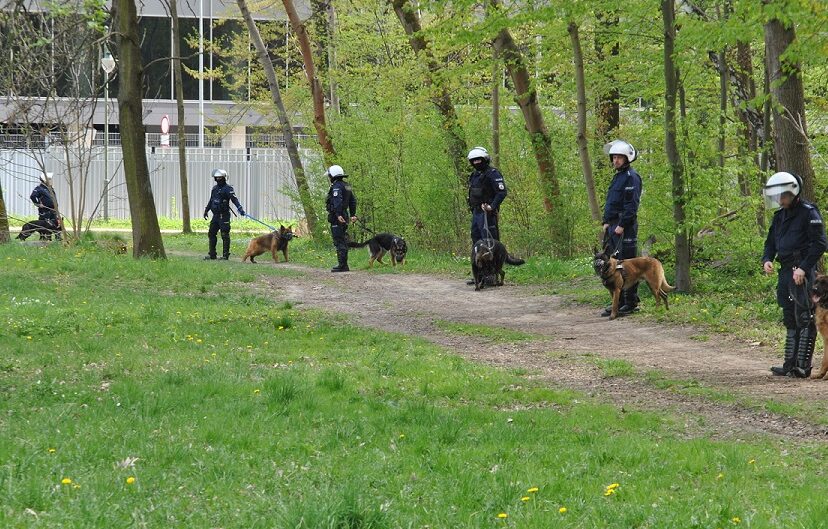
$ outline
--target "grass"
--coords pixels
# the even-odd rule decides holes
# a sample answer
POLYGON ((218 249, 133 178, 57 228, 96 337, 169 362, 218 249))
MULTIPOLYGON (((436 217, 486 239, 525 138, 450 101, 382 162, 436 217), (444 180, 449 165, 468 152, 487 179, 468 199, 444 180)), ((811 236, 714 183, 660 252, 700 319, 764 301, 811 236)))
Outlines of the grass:
POLYGON ((544 386, 518 373, 473 364, 417 339, 358 328, 326 315, 253 294, 250 287, 259 273, 283 274, 279 267, 252 267, 231 262, 221 265, 175 256, 164 262, 135 260, 86 246, 41 248, 11 244, 0 246, 0 317, 3 321, 0 360, 0 527, 326 527, 349 528, 444 527, 661 527, 819 527, 827 513, 821 499, 828 490, 820 468, 821 448, 763 439, 716 441, 686 438, 679 417, 622 410, 567 390, 544 386))
POLYGON ((593 357, 589 360, 596 365, 601 370, 603 378, 626 377, 630 377, 636 374, 635 366, 631 363, 625 360, 619 359, 606 359, 597 357, 593 357))
POLYGON ((437 320, 435 323, 437 327, 447 332, 454 334, 484 338, 496 343, 501 343, 516 342, 532 340, 535 337, 531 334, 504 328, 492 327, 481 325, 453 322, 441 320, 437 320))

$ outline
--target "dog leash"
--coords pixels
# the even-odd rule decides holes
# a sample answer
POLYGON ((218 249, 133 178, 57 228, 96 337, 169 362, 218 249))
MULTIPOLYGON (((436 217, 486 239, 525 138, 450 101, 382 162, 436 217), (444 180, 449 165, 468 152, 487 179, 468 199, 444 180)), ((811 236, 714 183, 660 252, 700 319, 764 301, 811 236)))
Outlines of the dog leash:
POLYGON ((797 285, 794 283, 789 284, 789 296, 794 303, 796 308, 795 315, 796 322, 798 327, 805 327, 814 317, 814 307, 809 295, 810 287, 807 280, 801 285, 797 285), (806 315, 807 321, 806 322, 800 322, 801 315, 806 315), (804 303, 800 302, 803 297, 805 299, 804 303))
MULTIPOLYGON (((613 252, 608 254, 610 256, 614 256, 619 253, 623 244, 623 234, 619 236, 618 242, 613 252)), ((611 241, 611 236, 609 232, 609 227, 604 236, 604 240, 603 244, 604 250, 607 250, 609 247, 608 243, 611 241)))
POLYGON ((485 240, 487 241, 492 240, 491 246, 484 242, 483 246, 490 251, 494 248, 494 238, 491 233, 488 222, 488 212, 485 210, 483 210, 484 214, 484 230, 485 240))
POLYGON ((252 216, 248 214, 246 214, 242 217, 246 217, 254 221, 267 227, 273 231, 279 231, 274 227, 252 216))
POLYGON ((362 230, 369 233, 376 236, 376 232, 371 229, 367 227, 364 220, 360 217, 357 217, 358 224, 362 230))

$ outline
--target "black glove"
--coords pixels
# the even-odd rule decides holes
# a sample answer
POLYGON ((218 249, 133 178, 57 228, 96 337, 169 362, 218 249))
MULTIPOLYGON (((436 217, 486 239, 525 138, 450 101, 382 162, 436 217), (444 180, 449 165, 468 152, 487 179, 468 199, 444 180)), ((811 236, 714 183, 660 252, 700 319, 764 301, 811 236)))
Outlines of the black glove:
POLYGON ((204 220, 208 220, 208 214, 206 211, 203 216, 204 220))
POLYGON ((245 212, 242 208, 238 208, 238 211, 239 215, 243 217, 247 215, 246 214, 245 212))

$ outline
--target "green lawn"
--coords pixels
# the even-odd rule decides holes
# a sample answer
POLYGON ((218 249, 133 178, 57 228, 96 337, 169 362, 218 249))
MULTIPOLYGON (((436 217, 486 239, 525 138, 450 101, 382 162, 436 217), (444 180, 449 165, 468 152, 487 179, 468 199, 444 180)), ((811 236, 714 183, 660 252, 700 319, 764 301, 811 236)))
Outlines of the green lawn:
MULTIPOLYGON (((514 373, 472 364, 422 340, 357 328, 332 317, 254 295, 249 287, 258 274, 285 274, 277 267, 206 263, 191 257, 171 257, 167 262, 138 261, 85 246, 43 248, 0 245, 0 319, 0 527, 305 527, 309 528, 490 527, 632 528, 821 527, 828 512, 818 448, 764 439, 714 441, 686 436, 681 417, 622 410, 561 388, 545 387, 514 373)), ((173 237, 170 248, 183 246, 173 237)))

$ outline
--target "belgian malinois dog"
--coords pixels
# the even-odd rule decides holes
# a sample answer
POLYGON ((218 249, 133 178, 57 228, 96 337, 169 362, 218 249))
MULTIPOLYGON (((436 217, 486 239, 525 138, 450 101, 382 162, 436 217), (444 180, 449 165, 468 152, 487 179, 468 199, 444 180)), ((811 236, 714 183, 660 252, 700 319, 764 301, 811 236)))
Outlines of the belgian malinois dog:
POLYGON ((525 263, 524 259, 515 258, 509 255, 505 247, 500 241, 490 238, 485 238, 476 241, 473 247, 471 257, 471 264, 475 287, 475 291, 479 291, 487 285, 502 286, 504 283, 505 273, 503 269, 504 264, 519 266, 525 263))
POLYGON ((251 263, 255 263, 254 258, 268 251, 271 252, 274 262, 279 263, 278 251, 282 252, 284 257, 284 261, 288 263, 288 244, 295 236, 291 227, 285 227, 281 224, 278 230, 255 238, 251 240, 242 261, 245 262, 249 257, 251 263))
POLYGON ((663 299, 665 308, 669 310, 667 293, 675 289, 666 282, 662 263, 653 257, 639 257, 624 259, 619 266, 618 260, 610 255, 606 249, 599 253, 597 249, 593 249, 595 253, 593 264, 594 272, 601 278, 603 285, 612 293, 612 305, 609 320, 616 319, 618 311, 620 295, 622 290, 631 287, 643 279, 648 285, 655 298, 658 307, 663 299))
POLYGON ((407 251, 407 246, 406 242, 403 238, 387 232, 377 234, 370 239, 361 243, 349 242, 348 246, 354 248, 361 248, 367 245, 370 251, 369 266, 372 269, 374 261, 384 264, 382 259, 386 253, 390 254, 392 266, 396 266, 396 264, 404 264, 407 251))
POLYGON ((815 314, 815 322, 819 332, 823 340, 823 357, 821 366, 817 373, 812 374, 811 378, 818 379, 828 380, 828 275, 819 275, 816 278, 810 292, 811 299, 815 305, 816 309, 815 314))

